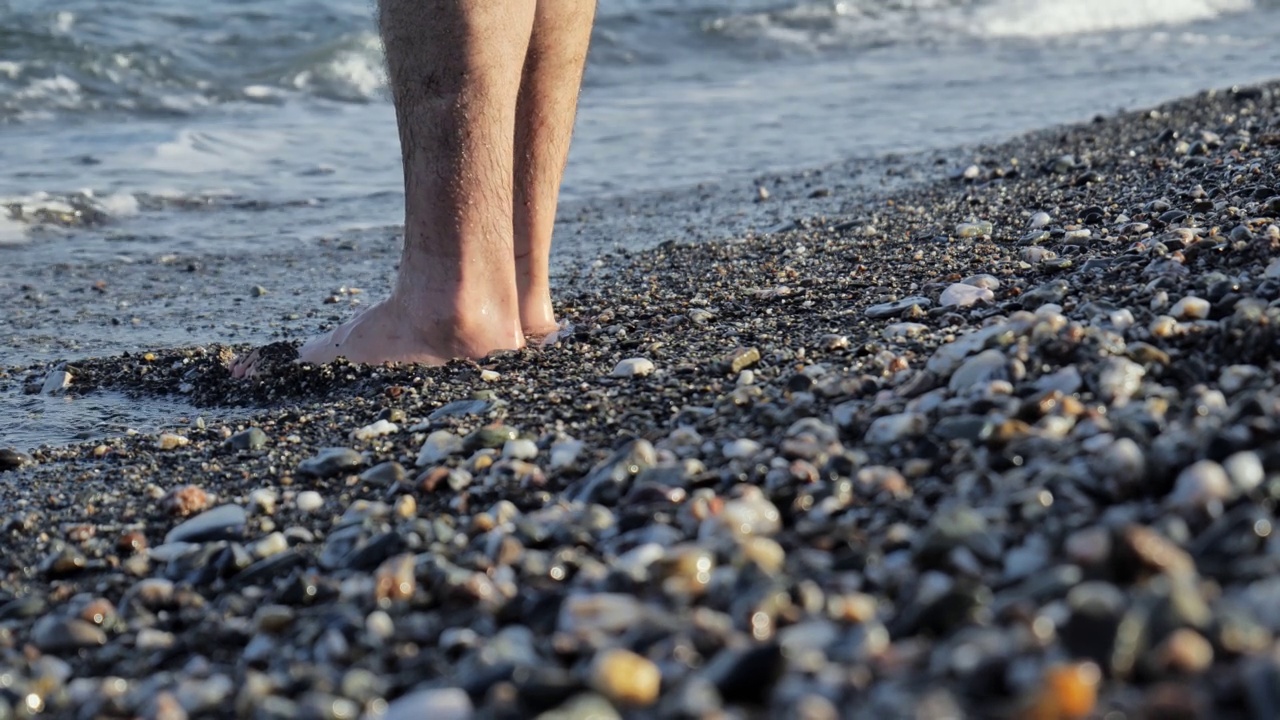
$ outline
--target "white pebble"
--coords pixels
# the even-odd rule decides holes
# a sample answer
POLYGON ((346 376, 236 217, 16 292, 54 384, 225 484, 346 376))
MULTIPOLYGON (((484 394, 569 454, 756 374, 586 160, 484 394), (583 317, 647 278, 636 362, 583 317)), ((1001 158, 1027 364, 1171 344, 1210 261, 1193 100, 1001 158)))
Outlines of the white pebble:
POLYGON ((1265 469, 1258 454, 1252 451, 1240 451, 1226 458, 1223 463, 1224 469, 1235 487, 1242 492, 1249 492, 1261 485, 1265 478, 1265 469))
POLYGON ((506 458, 522 460, 531 460, 537 457, 538 453, 538 447, 534 441, 527 439, 515 439, 507 441, 504 445, 502 452, 502 457, 506 458))
POLYGON ((990 274, 983 273, 974 275, 963 279, 961 283, 972 286, 992 290, 996 290, 1001 287, 1001 283, 999 279, 990 274))
POLYGON ((1192 509, 1203 509, 1212 503, 1228 500, 1235 494, 1228 472, 1218 462, 1203 460, 1189 466, 1180 473, 1175 482, 1174 488, 1168 498, 1171 503, 1178 507, 1192 509))
POLYGON ((1195 320, 1207 318, 1210 311, 1210 303, 1206 300, 1193 296, 1187 296, 1178 301, 1170 310, 1170 314, 1177 319, 1186 320, 1195 320))
POLYGON ((570 438, 553 443, 549 453, 549 465, 552 470, 559 469, 573 465, 586 445, 583 441, 570 438))
POLYGON ((887 340, 904 339, 908 339, 918 337, 926 333, 929 328, 924 324, 912 322, 900 322, 887 325, 882 332, 882 336, 887 340))
POLYGON ((1041 211, 1032 215, 1028 224, 1029 229, 1040 229, 1049 225, 1052 221, 1051 216, 1046 212, 1041 211))
POLYGON ((399 431, 399 426, 384 419, 352 431, 351 438, 358 440, 368 440, 377 437, 393 434, 399 431))
POLYGON ((490 370, 485 369, 480 371, 480 379, 484 382, 495 382, 501 378, 500 373, 490 370))
POLYGON ((311 513, 320 510, 324 504, 324 497, 318 492, 309 490, 298 493, 295 499, 295 504, 298 510, 307 513, 311 513))
POLYGON ((753 457, 760 451, 761 447, 760 443, 746 438, 742 438, 726 443, 723 447, 722 452, 724 456, 729 459, 748 459, 753 457))
POLYGON ((624 377, 643 376, 648 375, 654 371, 655 367, 653 362, 644 358, 628 358, 619 362, 610 375, 616 377, 624 377))
POLYGON ((939 302, 942 307, 969 307, 981 302, 993 302, 995 297, 993 292, 989 289, 961 283, 954 283, 941 293, 939 302))
POLYGON ((924 415, 917 413, 901 413, 878 418, 871 423, 863 437, 865 442, 876 445, 888 445, 908 437, 921 434, 927 428, 927 420, 924 415))
POLYGON ((422 446, 415 462, 416 466, 421 467, 438 463, 454 454, 459 453, 463 450, 463 441, 459 436, 446 430, 438 430, 429 434, 422 446))

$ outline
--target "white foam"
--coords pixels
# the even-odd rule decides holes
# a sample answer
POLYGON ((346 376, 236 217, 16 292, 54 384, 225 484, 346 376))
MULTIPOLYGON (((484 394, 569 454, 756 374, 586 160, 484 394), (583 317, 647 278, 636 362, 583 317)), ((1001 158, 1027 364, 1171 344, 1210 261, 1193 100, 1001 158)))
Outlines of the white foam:
POLYGON ((23 65, 17 62, 0 60, 0 75, 6 76, 10 79, 16 79, 23 69, 23 65))
POLYGON ((17 245, 26 243, 28 239, 26 232, 26 225, 12 218, 6 210, 0 210, 0 246, 11 245, 17 245))
POLYGON ((1247 11, 1253 8, 1253 0, 999 0, 975 9, 973 30, 976 34, 998 37, 1039 38, 1179 25, 1216 18, 1224 14, 1247 11))
POLYGON ((367 100, 375 99, 385 84, 385 77, 381 44, 376 35, 365 33, 358 37, 346 48, 336 51, 332 57, 316 66, 300 71, 293 76, 291 84, 297 89, 324 95, 333 95, 344 99, 367 100))

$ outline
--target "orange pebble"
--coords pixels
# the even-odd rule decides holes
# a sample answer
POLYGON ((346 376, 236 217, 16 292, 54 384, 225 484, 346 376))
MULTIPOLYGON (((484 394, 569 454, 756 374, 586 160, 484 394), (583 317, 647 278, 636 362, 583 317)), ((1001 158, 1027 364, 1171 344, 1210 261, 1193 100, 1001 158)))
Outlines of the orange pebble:
POLYGON ((1046 671, 1043 684, 1022 716, 1022 720, 1082 720, 1091 714, 1095 709, 1101 672, 1096 663, 1087 662, 1051 666, 1046 671))

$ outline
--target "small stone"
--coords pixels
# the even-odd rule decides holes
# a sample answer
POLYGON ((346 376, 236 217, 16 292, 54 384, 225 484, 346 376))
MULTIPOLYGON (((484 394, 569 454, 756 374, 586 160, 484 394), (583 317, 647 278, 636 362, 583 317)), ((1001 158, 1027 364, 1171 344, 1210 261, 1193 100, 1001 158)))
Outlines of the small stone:
POLYGON ((612 648, 601 651, 592 662, 590 673, 590 686, 619 705, 643 707, 653 704, 658 698, 661 686, 661 673, 657 665, 648 659, 631 651, 619 648, 612 648))
POLYGON ((957 224, 955 229, 955 233, 958 238, 973 238, 991 235, 993 231, 993 224, 988 221, 976 221, 957 224))
POLYGON ((156 447, 161 450, 171 450, 188 445, 191 441, 184 436, 172 433, 162 433, 157 437, 156 447))
POLYGON ((985 384, 996 379, 1002 379, 1006 375, 1008 362, 1006 357, 1002 351, 995 349, 990 349, 979 353, 965 361, 954 373, 948 382, 948 389, 953 393, 959 394, 985 384))
POLYGON ((1212 644, 1204 637, 1193 629, 1179 628, 1173 632, 1153 650, 1154 662, 1158 669, 1188 675, 1199 674, 1209 669, 1213 662, 1214 652, 1212 644))
POLYGON ((1187 509, 1203 509, 1215 502, 1224 502, 1235 496, 1235 489, 1227 472, 1219 463, 1209 460, 1202 460, 1189 466, 1178 475, 1172 491, 1167 500, 1174 506, 1187 509))
POLYGON ((725 444, 722 450, 722 454, 729 459, 737 459, 744 460, 753 458, 761 451, 761 444, 751 439, 744 438, 731 441, 725 444))
POLYGON ((882 332, 882 336, 887 340, 896 340, 917 338, 927 333, 929 329, 928 325, 912 322, 900 322, 887 325, 882 332))
POLYGON ((31 641, 42 652, 59 653, 106 645, 107 635, 102 629, 91 623, 81 619, 50 616, 45 616, 35 623, 31 632, 31 641))
POLYGON ((519 432, 514 428, 499 424, 491 424, 478 429, 467 435, 463 440, 463 451, 472 452, 483 449, 498 449, 503 447, 507 442, 518 438, 519 432))
POLYGON ((749 368, 753 367, 761 361, 761 354, 758 348, 754 347, 738 347, 724 358, 724 362, 730 374, 737 374, 749 368))
POLYGON ((1258 487, 1265 479, 1265 469, 1258 453, 1253 451, 1240 451, 1229 456, 1223 462, 1223 467, 1235 488, 1240 492, 1247 493, 1258 487))
POLYGON ((63 394, 73 381, 73 376, 70 372, 63 370, 56 370, 50 372, 46 377, 41 386, 41 394, 48 395, 58 395, 63 394))
POLYGON ((502 457, 512 459, 524 460, 528 461, 536 458, 539 451, 537 445, 534 441, 527 439, 508 440, 503 446, 502 453, 502 457))
POLYGON ((165 544, 182 543, 197 543, 236 538, 242 534, 247 520, 247 515, 244 509, 238 505, 226 504, 209 510, 187 520, 172 529, 165 537, 165 544))
POLYGON ((1195 320, 1207 318, 1211 308, 1209 301, 1193 296, 1187 296, 1178 301, 1169 311, 1170 315, 1179 320, 1195 320))
POLYGON ((225 441, 225 445, 231 449, 241 451, 262 449, 268 442, 268 437, 264 431, 256 427, 251 427, 243 431, 234 434, 225 441))
POLYGON ((313 457, 303 461, 298 467, 297 472, 302 475, 325 479, 333 477, 344 472, 353 470, 363 465, 364 461, 360 453, 348 448, 336 447, 323 449, 313 457))
POLYGON ((951 285, 942 292, 939 301, 940 307, 950 307, 965 308, 973 306, 979 303, 993 303, 995 298, 994 293, 989 289, 961 283, 956 283, 951 285))
POLYGON ((390 703, 382 716, 382 720, 424 720, 428 718, 432 720, 472 720, 475 714, 472 702, 466 691, 458 688, 444 688, 421 690, 407 694, 390 703))
POLYGON ((1276 259, 1268 264, 1264 271, 1264 276, 1271 279, 1280 279, 1280 259, 1276 259))
POLYGON ((262 297, 268 294, 268 290, 264 287, 260 285, 256 285, 251 288, 250 293, 251 297, 262 297))
POLYGON ((429 434, 422 446, 415 462, 415 466, 422 467, 437 464, 451 456, 463 452, 464 448, 463 439, 454 433, 446 430, 438 430, 429 434))
POLYGON ((168 492, 161 501, 162 507, 171 515, 179 517, 186 517, 206 510, 211 503, 212 499, 204 489, 197 486, 188 484, 174 489, 168 492))
POLYGON ((585 447, 585 443, 579 440, 569 438, 553 443, 550 449, 550 469, 555 470, 566 468, 574 464, 585 447))
POLYGON ((918 436, 926 430, 928 423, 927 417, 919 413, 901 413, 878 418, 871 423, 864 436, 863 441, 875 445, 888 445, 912 437, 918 436))
POLYGON ((1124 404, 1140 389, 1147 370, 1141 365, 1122 357, 1109 357, 1100 364, 1097 383, 1099 393, 1104 400, 1114 404, 1124 404))
POLYGON ((4 472, 19 469, 27 465, 34 463, 34 459, 30 455, 20 452, 13 448, 0 449, 0 472, 4 472))
POLYGON ((990 274, 983 273, 970 276, 963 279, 960 283, 980 288, 984 288, 992 291, 997 290, 1001 287, 1001 283, 999 279, 990 274))
POLYGON ((919 307, 926 310, 934 304, 929 298, 922 296, 911 296, 898 300, 874 305, 866 309, 864 313, 870 319, 880 319, 898 316, 913 307, 919 307))
POLYGON ((495 382, 502 378, 501 377, 500 373, 492 370, 484 369, 480 371, 480 378, 482 382, 495 382))
POLYGON ((362 427, 352 431, 351 435, 352 439, 366 441, 375 438, 393 434, 399 431, 399 426, 396 424, 384 419, 362 427))
POLYGON ((653 362, 644 358, 629 358, 621 361, 617 364, 611 373, 611 377, 625 378, 630 377, 646 376, 654 372, 655 366, 653 362))
POLYGON ((535 720, 622 720, 622 716, 607 699, 595 692, 577 694, 557 707, 537 715, 535 720))
POLYGON ((295 500, 295 505, 299 511, 306 513, 313 513, 324 507, 324 498, 319 492, 308 490, 297 493, 295 500))
POLYGON ((484 415, 494 408, 495 402, 488 400, 471 399, 455 401, 438 408, 428 415, 428 420, 432 422, 447 418, 454 418, 472 415, 484 415))
POLYGON ((1029 220, 1028 225, 1028 229, 1034 230, 1044 228, 1051 224, 1052 220, 1051 216, 1046 212, 1041 211, 1033 214, 1029 220))
POLYGON ((409 552, 388 559, 381 564, 374 573, 375 585, 375 601, 379 603, 396 602, 412 598, 417 586, 415 575, 415 556, 409 552))
POLYGON ((379 464, 365 471, 359 476, 361 481, 367 484, 382 487, 388 487, 404 481, 407 477, 407 471, 401 464, 395 461, 388 461, 379 464))
POLYGON ((1097 703, 1098 685, 1101 679, 1101 670, 1095 663, 1080 663, 1056 665, 1046 671, 1041 685, 1032 700, 1029 710, 1020 717, 1049 720, 1082 720, 1092 714, 1097 703))

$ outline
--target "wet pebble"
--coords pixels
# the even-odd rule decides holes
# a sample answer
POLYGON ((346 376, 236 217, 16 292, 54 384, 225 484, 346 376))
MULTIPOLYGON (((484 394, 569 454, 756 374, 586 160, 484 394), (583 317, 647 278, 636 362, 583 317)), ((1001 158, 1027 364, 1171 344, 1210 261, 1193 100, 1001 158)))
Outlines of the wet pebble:
POLYGON ((247 521, 247 515, 244 509, 238 505, 228 504, 208 510, 185 521, 168 532, 165 537, 165 544, 184 543, 198 543, 239 537, 243 531, 247 521))
POLYGON ((419 468, 439 463, 451 456, 463 452, 463 439, 454 433, 446 430, 437 430, 428 435, 420 449, 415 463, 419 468))
POLYGON ((226 445, 231 449, 240 451, 257 450, 265 447, 268 442, 268 438, 265 432, 259 428, 255 427, 251 427, 247 429, 234 434, 226 440, 226 445))
POLYGON ((322 450, 314 456, 300 463, 297 470, 299 474, 324 479, 330 478, 339 474, 357 469, 365 463, 361 454, 349 448, 334 447, 322 450))
POLYGON ((952 307, 965 308, 973 306, 979 303, 992 303, 995 298, 994 294, 990 289, 962 283, 954 283, 944 290, 940 296, 939 303, 940 307, 952 307))

